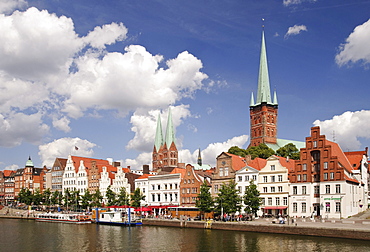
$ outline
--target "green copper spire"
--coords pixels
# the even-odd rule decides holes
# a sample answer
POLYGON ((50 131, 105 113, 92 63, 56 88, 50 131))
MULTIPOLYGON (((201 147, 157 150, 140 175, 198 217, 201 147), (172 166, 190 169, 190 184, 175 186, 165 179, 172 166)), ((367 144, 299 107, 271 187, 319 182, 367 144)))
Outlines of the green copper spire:
POLYGON ((169 106, 168 114, 168 118, 166 132, 166 136, 165 141, 167 145, 167 148, 171 148, 170 147, 173 141, 175 144, 175 135, 173 125, 172 118, 171 109, 169 106))
POLYGON ((268 68, 267 59, 266 48, 265 44, 264 31, 262 31, 262 42, 260 56, 260 62, 259 71, 258 84, 257 101, 255 105, 256 105, 260 104, 264 102, 268 104, 272 104, 271 99, 270 84, 269 79, 268 68))
POLYGON ((26 167, 34 167, 33 160, 32 162, 30 155, 29 158, 26 163, 26 167))
POLYGON ((251 94, 250 106, 254 106, 255 105, 253 91, 251 94))
POLYGON ((158 152, 160 148, 163 144, 163 139, 162 126, 161 121, 160 114, 158 115, 157 124, 155 140, 155 147, 157 152, 158 152))
POLYGON ((274 105, 278 105, 278 103, 276 91, 274 91, 274 95, 273 102, 274 105))

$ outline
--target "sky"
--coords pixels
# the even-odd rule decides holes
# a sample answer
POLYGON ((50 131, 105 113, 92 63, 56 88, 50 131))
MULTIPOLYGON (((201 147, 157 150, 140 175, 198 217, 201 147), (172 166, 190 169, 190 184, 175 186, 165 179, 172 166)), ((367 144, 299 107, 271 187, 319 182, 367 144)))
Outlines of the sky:
POLYGON ((363 150, 370 145, 370 112, 369 105, 370 83, 370 1, 360 0, 177 0, 119 0, 0 0, 0 170, 23 168, 30 155, 36 167, 52 166, 56 157, 67 158, 69 154, 102 159, 111 158, 133 169, 140 169, 145 164, 150 164, 158 115, 160 115, 165 134, 169 106, 172 113, 180 162, 196 163, 199 147, 202 152, 203 163, 215 166, 217 155, 233 146, 248 148, 250 127, 249 108, 251 93, 256 94, 262 30, 264 25, 271 89, 276 90, 279 104, 278 125, 278 138, 304 141, 313 126, 319 126, 328 139, 339 143, 344 151, 363 150))

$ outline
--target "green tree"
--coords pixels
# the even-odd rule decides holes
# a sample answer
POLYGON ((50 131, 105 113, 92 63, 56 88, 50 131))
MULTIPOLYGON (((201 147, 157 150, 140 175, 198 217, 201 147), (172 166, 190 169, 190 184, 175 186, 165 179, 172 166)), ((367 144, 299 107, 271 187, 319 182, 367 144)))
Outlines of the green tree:
POLYGON ((93 207, 101 207, 101 204, 103 197, 99 189, 98 188, 94 194, 92 194, 92 203, 91 203, 93 207))
POLYGON ((81 205, 83 209, 88 209, 88 206, 89 208, 92 200, 92 196, 89 190, 86 190, 84 194, 83 196, 82 194, 81 201, 81 205))
POLYGON ((41 193, 40 194, 40 189, 38 188, 36 188, 33 194, 33 204, 38 205, 40 205, 43 200, 43 197, 41 193))
POLYGON ((71 204, 73 201, 72 195, 68 188, 66 189, 65 189, 63 197, 64 206, 68 207, 67 208, 68 211, 69 207, 71 207, 71 204))
POLYGON ((231 180, 226 184, 227 183, 222 184, 222 185, 218 194, 218 196, 215 200, 217 204, 216 205, 216 211, 219 213, 224 213, 231 214, 240 211, 241 205, 241 198, 238 194, 238 190, 236 189, 236 185, 235 181, 231 180))
POLYGON ((116 202, 116 194, 111 190, 111 186, 109 185, 106 192, 107 204, 109 206, 111 206, 115 204, 116 202))
POLYGON ((125 187, 121 187, 120 192, 118 195, 117 202, 116 204, 120 206, 127 205, 131 204, 130 203, 130 196, 127 192, 125 187))
POLYGON ((76 212, 77 210, 78 209, 81 198, 78 190, 74 190, 71 194, 71 199, 70 203, 72 207, 73 205, 76 212))
POLYGON ((239 146, 232 146, 234 147, 230 147, 228 151, 228 153, 236 155, 243 157, 245 157, 247 154, 246 150, 238 147, 239 146))
POLYGON ((42 201, 44 205, 49 206, 50 206, 51 202, 51 192, 49 188, 47 188, 47 189, 43 191, 42 196, 42 201))
POLYGON ((200 211, 203 212, 209 213, 213 211, 214 207, 214 201, 211 195, 208 184, 207 183, 205 179, 203 183, 200 187, 200 192, 197 197, 196 202, 196 207, 199 208, 200 211))
POLYGON ((62 192, 58 191, 54 191, 51 196, 51 204, 54 205, 61 205, 61 204, 63 197, 62 192))
POLYGON ((28 188, 22 188, 18 194, 18 201, 21 203, 23 203, 27 205, 31 205, 31 204, 33 201, 33 196, 31 192, 28 188))
POLYGON ((267 146, 266 144, 262 143, 260 145, 256 146, 252 146, 247 149, 246 152, 247 155, 251 155, 251 158, 254 159, 257 157, 261 158, 266 159, 271 156, 275 154, 275 151, 267 146))
POLYGON ((297 148, 293 143, 289 143, 284 146, 278 149, 276 152, 277 155, 283 157, 288 157, 294 160, 299 160, 300 158, 300 152, 297 148))
POLYGON ((246 188, 244 196, 244 204, 246 205, 245 209, 244 209, 246 213, 253 214, 255 217, 257 212, 258 211, 261 204, 261 198, 259 197, 260 193, 258 190, 256 185, 255 185, 253 179, 251 182, 250 180, 250 185, 246 188))
POLYGON ((131 206, 134 207, 140 207, 141 205, 141 200, 145 200, 145 197, 141 192, 140 188, 136 188, 134 192, 131 196, 131 206))

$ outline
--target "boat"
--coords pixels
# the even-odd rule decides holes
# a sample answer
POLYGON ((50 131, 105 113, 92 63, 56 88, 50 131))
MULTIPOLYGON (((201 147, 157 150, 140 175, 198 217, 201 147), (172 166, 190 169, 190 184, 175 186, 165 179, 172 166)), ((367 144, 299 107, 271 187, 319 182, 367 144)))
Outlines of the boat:
POLYGON ((82 224, 87 224, 92 222, 90 216, 81 214, 72 214, 52 213, 44 213, 42 214, 38 214, 35 219, 36 221, 45 222, 67 223, 82 224))
POLYGON ((142 223, 141 219, 139 219, 131 218, 131 212, 133 212, 133 208, 128 208, 124 210, 126 211, 117 211, 119 210, 113 211, 109 211, 96 209, 95 212, 96 217, 95 221, 97 224, 106 225, 127 226, 135 226, 142 225, 142 223))

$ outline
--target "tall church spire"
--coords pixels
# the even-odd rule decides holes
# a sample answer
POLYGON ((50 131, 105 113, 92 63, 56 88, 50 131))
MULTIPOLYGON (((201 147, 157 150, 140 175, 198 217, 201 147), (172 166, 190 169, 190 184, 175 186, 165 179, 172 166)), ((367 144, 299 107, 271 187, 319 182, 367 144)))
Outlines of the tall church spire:
POLYGON ((157 152, 158 152, 160 148, 163 144, 163 138, 162 127, 160 115, 159 113, 157 121, 157 125, 155 139, 155 147, 157 152))
POLYGON ((255 105, 257 105, 263 103, 272 104, 269 79, 268 66, 266 49, 265 42, 264 31, 262 31, 262 40, 260 56, 259 75, 258 79, 258 83, 257 100, 255 105))
POLYGON ((202 166, 202 162, 201 153, 200 147, 199 149, 197 163, 199 166, 202 166))
POLYGON ((175 135, 173 125, 172 118, 171 109, 169 106, 168 114, 168 118, 166 132, 166 136, 165 141, 168 149, 170 147, 173 141, 175 144, 175 135))

